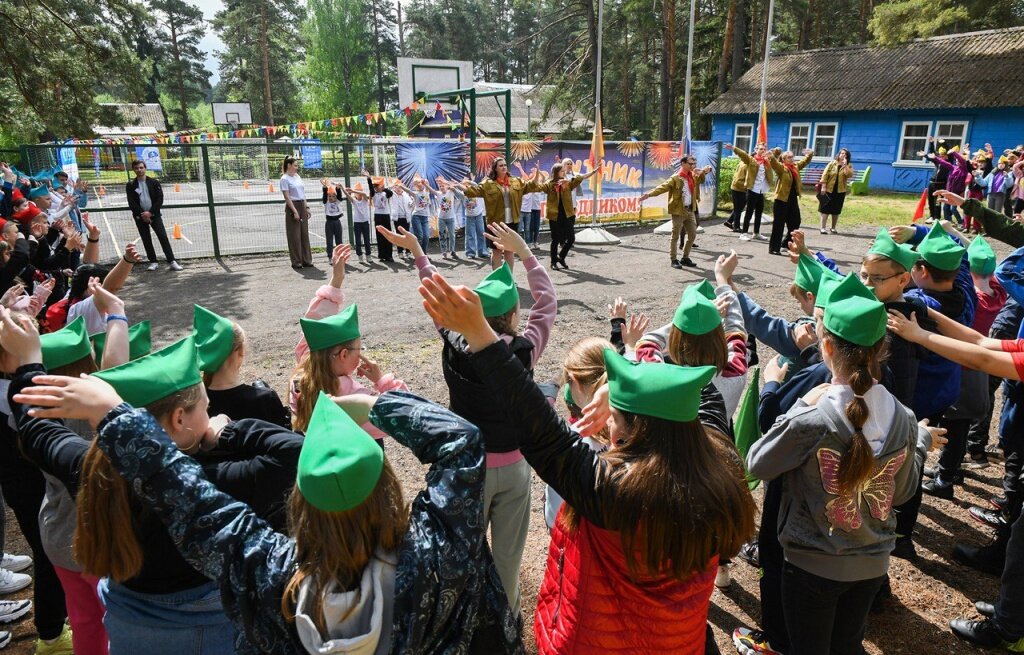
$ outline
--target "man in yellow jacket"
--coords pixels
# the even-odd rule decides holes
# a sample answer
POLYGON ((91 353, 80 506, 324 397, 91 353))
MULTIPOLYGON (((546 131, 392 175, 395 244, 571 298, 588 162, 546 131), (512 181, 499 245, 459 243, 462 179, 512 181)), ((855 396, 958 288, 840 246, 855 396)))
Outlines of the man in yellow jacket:
POLYGON ((684 266, 691 267, 698 266, 688 257, 696 236, 696 213, 699 196, 698 188, 705 175, 712 169, 709 165, 699 172, 695 172, 697 160, 691 155, 687 154, 682 157, 680 171, 658 186, 640 197, 640 203, 648 198, 668 192, 669 196, 668 209, 672 222, 672 239, 670 247, 671 266, 678 269, 684 266), (686 236, 682 260, 677 259, 677 244, 684 229, 686 236))

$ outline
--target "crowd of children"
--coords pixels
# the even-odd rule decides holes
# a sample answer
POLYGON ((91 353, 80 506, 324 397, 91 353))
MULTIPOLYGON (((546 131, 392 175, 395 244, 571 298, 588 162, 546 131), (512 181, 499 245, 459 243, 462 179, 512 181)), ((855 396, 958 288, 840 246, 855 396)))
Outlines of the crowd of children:
MULTIPOLYGON (((241 379, 249 344, 242 325, 196 304, 190 336, 154 351, 149 322, 132 325, 118 293, 139 257, 131 245, 113 268, 97 266, 99 229, 93 224, 12 216, 1 245, 0 362, 4 375, 0 486, 33 556, 3 555, 0 594, 33 585, 33 600, 0 600, 0 622, 15 621, 34 609, 38 653, 524 653, 523 631, 532 630, 539 653, 718 653, 707 613, 714 587, 729 587, 731 562, 740 558, 760 568, 761 626, 737 626, 732 640, 740 653, 859 654, 871 610, 886 602, 891 557, 915 560, 914 531, 923 493, 952 500, 964 465, 986 466, 996 383, 1006 379, 998 434, 1006 471, 1003 494, 970 514, 996 532, 988 547, 954 546, 953 559, 1002 579, 998 599, 977 599, 980 618, 954 618, 949 626, 961 639, 986 647, 1024 651, 1022 431, 1024 226, 978 199, 936 188, 936 201, 973 218, 987 235, 1019 249, 999 263, 990 243, 949 221, 880 229, 854 273, 814 251, 784 205, 770 243, 779 247, 785 229, 799 318, 773 317, 736 283, 737 253, 718 256, 711 280, 684 288, 674 313, 657 323, 614 302, 610 335, 586 335, 570 348, 557 384, 537 383, 533 374, 556 327, 558 300, 549 273, 531 248, 536 238, 533 194, 546 194, 548 218, 558 225, 551 248, 551 267, 566 266, 578 177, 559 162, 545 182, 538 172, 513 178, 500 158, 484 183, 417 180, 411 188, 366 176, 350 188, 323 181, 331 276, 296 318, 295 366, 283 399, 265 384, 241 379), (371 216, 379 261, 408 256, 415 265, 423 308, 437 330, 447 408, 416 395, 396 374, 383 371, 362 343, 368 328, 343 289, 354 249, 342 242, 341 197, 353 204, 358 261, 369 261, 371 216), (533 473, 546 483, 545 512, 550 543, 535 612, 523 607, 519 580, 530 523, 533 473), (454 237, 461 221, 473 256, 490 258, 493 268, 474 288, 451 285, 427 257, 430 215, 437 215, 442 258, 457 258, 454 237), (385 451, 407 447, 425 467, 422 486, 404 491, 385 451), (758 390, 756 341, 774 350, 758 390), (514 261, 523 269, 533 306, 522 308, 514 261), (760 521, 750 485, 765 481, 760 521), (924 467, 928 451, 942 447, 936 469, 924 467)), ((679 230, 690 234, 695 171, 688 156, 686 174, 664 190, 681 195, 679 230)), ((748 161, 755 186, 801 165, 760 152, 748 161)), ((5 173, 4 199, 20 184, 5 173)), ((308 209, 291 197, 295 216, 308 209)))

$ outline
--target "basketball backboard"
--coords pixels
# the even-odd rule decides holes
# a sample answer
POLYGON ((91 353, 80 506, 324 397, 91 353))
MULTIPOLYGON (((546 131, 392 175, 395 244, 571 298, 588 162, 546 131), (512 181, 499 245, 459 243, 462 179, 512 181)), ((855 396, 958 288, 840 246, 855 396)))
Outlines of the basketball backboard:
POLYGON ((473 87, 473 62, 469 61, 408 58, 398 57, 397 62, 399 97, 400 106, 406 107, 423 94, 434 92, 473 87))
POLYGON ((212 103, 212 108, 213 118, 215 125, 235 126, 252 124, 252 119, 250 103, 246 102, 237 102, 233 103, 212 103))

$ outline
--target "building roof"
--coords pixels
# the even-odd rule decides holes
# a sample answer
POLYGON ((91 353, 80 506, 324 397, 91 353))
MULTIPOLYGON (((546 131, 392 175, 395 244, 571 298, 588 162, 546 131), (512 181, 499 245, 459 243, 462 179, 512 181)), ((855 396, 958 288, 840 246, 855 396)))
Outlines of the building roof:
MULTIPOLYGON (((821 113, 825 112, 1018 107, 1024 106, 1021 94, 1011 91, 1024 85, 1024 26, 920 39, 894 47, 856 46, 813 50, 771 56, 768 71, 767 105, 769 113, 821 113)), ((759 63, 748 71, 727 91, 703 109, 704 114, 758 114, 763 64, 759 63)))
POLYGON ((92 131, 103 136, 129 136, 148 135, 167 131, 167 126, 161 106, 157 103, 100 103, 104 107, 115 108, 121 114, 122 124, 115 126, 94 126, 92 131))
MULTIPOLYGON (((523 84, 505 84, 486 82, 477 82, 473 86, 479 91, 511 90, 512 117, 511 126, 512 133, 526 133, 528 117, 534 124, 532 134, 553 135, 571 127, 584 127, 590 124, 589 117, 580 113, 570 114, 553 107, 546 118, 543 117, 545 95, 552 87, 523 84), (533 104, 528 112, 526 99, 531 99, 533 104)), ((504 99, 478 98, 476 122, 477 129, 487 134, 505 134, 504 99)))

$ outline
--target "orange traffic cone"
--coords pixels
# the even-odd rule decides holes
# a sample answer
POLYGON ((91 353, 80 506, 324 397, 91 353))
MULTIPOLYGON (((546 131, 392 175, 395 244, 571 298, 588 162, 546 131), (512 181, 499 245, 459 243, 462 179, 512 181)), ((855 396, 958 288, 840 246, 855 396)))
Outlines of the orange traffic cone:
POLYGON ((250 187, 248 180, 244 180, 246 181, 243 181, 243 189, 249 189, 250 187))
POLYGON ((177 192, 181 192, 181 185, 178 183, 177 182, 174 186, 174 191, 177 192))
POLYGON ((268 192, 273 193, 274 191, 274 187, 273 183, 269 183, 268 186, 268 192))
POLYGON ((183 235, 181 225, 177 223, 173 224, 172 238, 179 240, 183 239, 183 235))
POLYGON ((100 196, 104 196, 106 195, 106 191, 105 187, 101 185, 101 186, 98 187, 98 195, 100 196))

